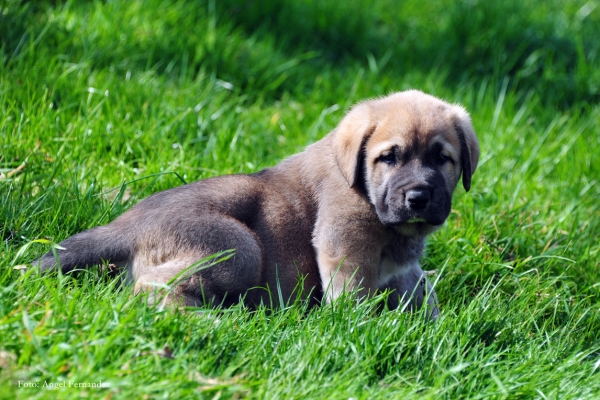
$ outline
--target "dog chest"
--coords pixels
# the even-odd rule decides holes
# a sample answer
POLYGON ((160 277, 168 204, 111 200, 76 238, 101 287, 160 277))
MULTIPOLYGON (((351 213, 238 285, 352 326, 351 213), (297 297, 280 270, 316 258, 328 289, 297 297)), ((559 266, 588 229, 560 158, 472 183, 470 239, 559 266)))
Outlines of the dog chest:
POLYGON ((401 264, 396 261, 393 257, 384 253, 381 258, 378 268, 378 288, 386 285, 392 277, 403 275, 409 272, 415 268, 419 268, 418 260, 414 260, 406 262, 401 264))

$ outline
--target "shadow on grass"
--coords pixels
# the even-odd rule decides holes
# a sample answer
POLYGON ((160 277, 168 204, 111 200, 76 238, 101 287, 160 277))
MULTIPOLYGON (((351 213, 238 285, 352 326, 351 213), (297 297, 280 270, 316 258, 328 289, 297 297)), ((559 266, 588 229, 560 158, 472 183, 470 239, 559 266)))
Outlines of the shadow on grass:
POLYGON ((2 7, 0 29, 1 45, 5 65, 32 43, 56 48, 70 57, 84 57, 96 68, 153 69, 160 73, 174 73, 192 78, 203 72, 215 75, 245 92, 256 91, 276 98, 285 92, 303 90, 326 68, 343 69, 358 65, 377 73, 383 72, 401 78, 406 72, 439 70, 446 75, 446 84, 451 88, 459 87, 469 80, 491 81, 501 86, 504 78, 509 78, 509 88, 536 92, 547 104, 566 107, 581 101, 593 103, 600 101, 600 70, 591 66, 598 62, 600 43, 599 15, 582 1, 574 1, 569 4, 531 1, 431 3, 352 0, 347 2, 304 0, 233 0, 186 2, 164 2, 154 1, 104 4, 97 2, 30 2, 15 0, 2 7))
POLYGON ((375 3, 359 0, 344 2, 321 2, 310 0, 291 2, 280 0, 223 0, 218 3, 222 14, 227 15, 247 32, 253 34, 272 35, 285 43, 288 52, 315 50, 339 67, 353 59, 373 67, 373 60, 386 59, 389 51, 392 55, 387 65, 387 72, 414 70, 439 70, 447 72, 447 84, 451 87, 472 78, 491 79, 501 84, 504 77, 508 77, 517 89, 538 91, 542 98, 566 107, 578 101, 597 102, 600 98, 600 74, 591 67, 597 62, 600 45, 597 13, 587 9, 583 1, 578 12, 568 14, 566 6, 559 4, 542 4, 536 1, 476 2, 459 2, 434 6, 424 3, 424 12, 417 15, 409 13, 411 1, 404 7, 397 2, 383 0, 375 3))

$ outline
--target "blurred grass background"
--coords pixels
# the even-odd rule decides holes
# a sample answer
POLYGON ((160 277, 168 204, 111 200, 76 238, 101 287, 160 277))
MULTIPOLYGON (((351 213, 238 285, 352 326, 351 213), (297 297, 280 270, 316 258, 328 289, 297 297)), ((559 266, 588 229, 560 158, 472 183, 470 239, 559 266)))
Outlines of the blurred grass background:
MULTIPOLYGON (((599 367, 600 198, 600 9, 597 1, 395 1, 333 0, 111 1, 39 1, 7 0, 0 2, 0 231, 2 247, 0 282, 0 376, 9 396, 51 396, 51 391, 19 391, 17 380, 106 379, 114 383, 109 395, 161 397, 171 384, 180 395, 204 393, 226 396, 368 398, 393 395, 435 397, 529 397, 592 398, 600 392, 599 367), (444 315, 433 328, 410 316, 386 313, 365 323, 360 335, 348 334, 349 326, 362 326, 367 306, 305 312, 300 305, 274 314, 236 309, 217 318, 223 325, 207 325, 206 319, 152 309, 93 274, 82 283, 72 278, 56 281, 13 269, 48 249, 40 244, 25 247, 38 237, 59 241, 83 229, 108 222, 137 201, 156 191, 218 174, 254 172, 273 165, 328 133, 355 101, 413 87, 464 105, 471 112, 483 153, 471 193, 457 192, 447 227, 432 235, 423 267, 433 271, 444 315), (158 354, 165 342, 178 355, 175 361, 158 354), (316 334, 324 339, 311 345, 302 338, 316 334), (420 332, 426 327, 425 351, 420 332)), ((61 397, 78 397, 80 392, 60 391, 61 397)), ((89 392, 101 398, 108 392, 89 392)))

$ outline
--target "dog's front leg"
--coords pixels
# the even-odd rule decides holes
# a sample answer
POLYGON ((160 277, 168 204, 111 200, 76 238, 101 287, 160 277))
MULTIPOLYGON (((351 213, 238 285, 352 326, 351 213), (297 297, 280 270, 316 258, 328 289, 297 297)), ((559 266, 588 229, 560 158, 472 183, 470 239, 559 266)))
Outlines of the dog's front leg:
POLYGON ((318 255, 318 263, 323 292, 326 302, 329 303, 337 298, 343 293, 358 289, 358 295, 362 298, 373 294, 376 289, 377 275, 372 273, 373 268, 363 267, 365 265, 349 259, 343 256, 329 255, 321 251, 318 255))
POLYGON ((391 291, 388 301, 388 305, 390 309, 400 309, 410 311, 416 311, 427 305, 427 311, 430 318, 435 320, 439 315, 439 310, 437 297, 433 287, 427 278, 425 273, 420 267, 417 260, 411 265, 407 266, 403 271, 390 279, 385 284, 380 287, 380 290, 387 290, 391 291))
POLYGON ((379 233, 353 222, 352 226, 348 224, 329 225, 318 230, 314 238, 314 244, 316 249, 318 266, 325 300, 328 304, 345 292, 356 290, 361 298, 373 295, 377 289, 378 277, 378 266, 381 250, 377 240, 379 233))

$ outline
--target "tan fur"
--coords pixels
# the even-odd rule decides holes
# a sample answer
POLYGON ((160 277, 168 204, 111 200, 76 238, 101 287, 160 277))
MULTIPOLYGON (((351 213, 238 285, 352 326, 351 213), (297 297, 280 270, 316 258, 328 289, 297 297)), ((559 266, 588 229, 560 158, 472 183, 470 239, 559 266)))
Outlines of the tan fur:
MULTIPOLYGON (((118 265, 126 265, 138 290, 164 285, 189 265, 216 252, 236 248, 235 255, 229 260, 190 276, 175 289, 175 297, 186 304, 199 305, 208 301, 229 305, 242 299, 249 306, 278 303, 280 296, 286 302, 309 294, 314 303, 333 300, 346 290, 358 290, 360 296, 368 296, 385 289, 394 290, 391 303, 395 308, 407 303, 411 309, 420 308, 425 298, 433 307, 432 314, 437 314, 435 293, 418 265, 426 236, 442 225, 450 210, 450 199, 461 175, 467 191, 478 161, 479 147, 469 116, 464 109, 417 91, 408 91, 357 104, 343 119, 334 131, 302 152, 271 168, 252 175, 237 175, 213 178, 159 193, 141 202, 109 225, 83 232, 64 241, 58 260, 64 270, 110 261, 118 265)), ((50 253, 38 260, 43 270, 51 268, 56 262, 50 253)))

